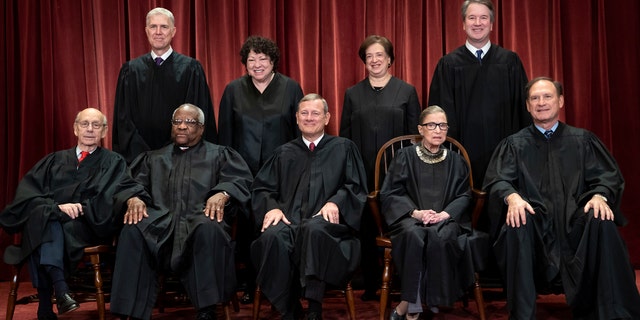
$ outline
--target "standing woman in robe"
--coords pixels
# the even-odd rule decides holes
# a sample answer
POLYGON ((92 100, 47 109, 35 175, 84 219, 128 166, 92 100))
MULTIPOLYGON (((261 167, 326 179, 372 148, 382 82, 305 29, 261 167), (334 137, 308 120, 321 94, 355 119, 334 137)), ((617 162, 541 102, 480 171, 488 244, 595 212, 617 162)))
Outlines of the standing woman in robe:
POLYGON ((471 231, 470 207, 472 200, 469 179, 469 169, 463 157, 440 146, 446 139, 448 127, 446 114, 443 109, 437 106, 430 106, 421 113, 418 129, 423 139, 419 144, 401 149, 393 160, 380 192, 380 197, 385 220, 389 226, 392 243, 392 257, 401 279, 401 300, 392 313, 390 320, 409 319, 418 319, 424 302, 433 312, 437 312, 437 306, 451 306, 474 282, 474 272, 473 263, 466 238, 471 231))
MULTIPOLYGON (((281 52, 274 41, 260 36, 249 36, 240 49, 241 62, 245 67, 247 74, 229 83, 224 90, 219 109, 219 144, 231 147, 238 152, 249 166, 254 176, 277 147, 299 136, 295 115, 298 103, 303 97, 302 89, 296 81, 282 74, 277 72, 281 52)), ((246 267, 252 268, 248 256, 248 246, 255 237, 254 230, 240 227, 238 231, 238 247, 240 252, 239 261, 245 262, 246 267)), ((254 276, 252 270, 248 270, 247 286, 241 302, 249 304, 252 300, 254 276)), ((239 226, 254 226, 247 221, 238 223, 239 226)))
MULTIPOLYGON (((391 138, 402 135, 418 133, 416 126, 421 109, 415 87, 392 75, 389 70, 394 61, 393 45, 386 37, 377 35, 370 35, 362 43, 358 52, 360 58, 365 65, 368 77, 346 90, 344 100, 340 126, 340 136, 350 139, 357 145, 362 156, 367 176, 369 190, 373 190, 375 158, 380 147, 391 138)), ((363 215, 361 231, 362 257, 362 269, 365 282, 367 286, 363 295, 363 300, 370 300, 375 299, 375 292, 379 287, 381 270, 377 258, 377 251, 375 243, 376 227, 367 206, 363 215)))

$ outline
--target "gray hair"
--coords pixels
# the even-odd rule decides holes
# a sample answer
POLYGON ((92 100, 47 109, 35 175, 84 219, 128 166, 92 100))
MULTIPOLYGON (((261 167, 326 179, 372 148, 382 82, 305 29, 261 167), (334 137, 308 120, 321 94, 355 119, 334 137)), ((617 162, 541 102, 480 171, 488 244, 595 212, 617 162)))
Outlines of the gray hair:
POLYGON ((172 27, 175 26, 175 21, 174 16, 171 11, 161 7, 156 7, 148 12, 146 16, 146 25, 148 25, 152 16, 159 15, 163 15, 168 17, 171 23, 172 27))
POLYGON ((307 101, 321 100, 324 108, 324 112, 326 113, 329 111, 327 102, 323 97, 316 93, 310 93, 306 95, 299 101, 298 106, 298 110, 301 103, 307 101))
POLYGON ((185 109, 187 110, 192 108, 196 110, 198 114, 198 119, 197 119, 199 123, 204 124, 205 122, 205 117, 203 112, 200 108, 193 104, 188 103, 184 103, 186 104, 183 104, 174 110, 173 115, 172 113, 172 118, 175 117, 175 114, 178 110, 185 109))

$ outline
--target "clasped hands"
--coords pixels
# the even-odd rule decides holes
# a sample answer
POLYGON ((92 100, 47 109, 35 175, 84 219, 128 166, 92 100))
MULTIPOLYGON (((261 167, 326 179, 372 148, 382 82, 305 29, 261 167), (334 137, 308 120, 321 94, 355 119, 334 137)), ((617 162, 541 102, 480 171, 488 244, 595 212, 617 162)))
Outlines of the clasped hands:
MULTIPOLYGON (((262 225, 261 232, 264 232, 268 227, 277 225, 281 221, 289 226, 291 223, 284 214, 282 210, 278 209, 272 209, 265 214, 262 225)), ((322 216, 324 220, 335 224, 339 223, 339 209, 335 203, 331 202, 327 202, 313 217, 322 216)))
MULTIPOLYGON (((512 193, 504 199, 508 203, 508 208, 506 218, 506 225, 517 228, 526 224, 526 211, 533 215, 535 214, 534 208, 517 193, 512 193)), ((584 207, 584 213, 586 213, 593 208, 594 212, 594 217, 603 220, 614 220, 614 214, 605 200, 605 198, 597 194, 588 201, 584 207)))
POLYGON ((414 210, 411 215, 414 218, 420 221, 425 225, 434 224, 438 223, 449 218, 450 216, 446 211, 438 212, 434 210, 430 209, 424 210, 414 210))

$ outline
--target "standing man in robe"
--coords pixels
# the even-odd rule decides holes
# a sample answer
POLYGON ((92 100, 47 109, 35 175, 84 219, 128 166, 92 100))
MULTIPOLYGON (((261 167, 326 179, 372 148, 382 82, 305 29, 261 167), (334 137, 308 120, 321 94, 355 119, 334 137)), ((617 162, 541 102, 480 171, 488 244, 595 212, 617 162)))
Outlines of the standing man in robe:
POLYGON ((145 30, 152 51, 125 63, 121 68, 116 89, 114 112, 113 150, 123 155, 129 163, 142 152, 161 148, 171 142, 171 130, 167 125, 171 120, 171 115, 176 106, 186 103, 191 103, 202 108, 206 119, 204 140, 216 143, 217 137, 214 113, 209 89, 203 68, 199 61, 174 51, 171 42, 176 32, 174 16, 169 10, 162 8, 155 8, 147 13, 145 30))
POLYGON ((559 121, 560 110, 565 105, 562 84, 549 78, 541 77, 530 81, 525 88, 528 110, 532 116, 534 124, 505 139, 497 148, 487 170, 484 187, 489 193, 489 211, 493 233, 499 233, 494 248, 506 284, 507 304, 511 319, 536 319, 536 292, 557 292, 559 288, 564 292, 575 319, 640 319, 640 298, 626 246, 617 229, 628 222, 620 210, 624 181, 616 162, 599 139, 589 131, 573 127, 559 121))
POLYGON ((216 319, 215 305, 229 300, 236 288, 234 245, 231 236, 232 225, 236 214, 244 212, 248 204, 252 179, 250 169, 240 155, 231 148, 217 145, 202 140, 205 120, 203 110, 191 104, 184 104, 175 110, 172 119, 172 138, 174 143, 158 150, 143 153, 131 164, 132 176, 149 191, 152 199, 147 206, 141 199, 133 198, 128 201, 128 208, 119 240, 112 288, 111 311, 122 318, 149 319, 156 301, 158 272, 171 272, 179 276, 190 300, 198 311, 197 320, 216 319))
POLYGON ((326 101, 319 94, 307 94, 299 103, 296 118, 302 136, 279 147, 258 173, 252 186, 252 206, 256 222, 262 233, 251 245, 251 257, 257 271, 257 283, 264 294, 282 315, 282 319, 298 319, 302 313, 300 297, 305 297, 310 305, 306 319, 322 319, 322 303, 326 284, 344 287, 360 263, 360 244, 356 234, 360 225, 361 214, 367 195, 365 170, 358 149, 349 139, 326 135, 324 129, 330 118, 326 101))
POLYGON ((113 236, 117 233, 125 206, 125 201, 134 195, 144 199, 149 198, 141 187, 129 175, 126 161, 119 154, 100 147, 101 140, 107 134, 107 118, 97 109, 87 108, 77 114, 72 130, 79 140, 74 148, 51 153, 37 163, 20 181, 14 201, 0 213, 0 225, 9 233, 23 232, 21 247, 9 246, 4 253, 5 263, 17 265, 26 259, 33 284, 37 289, 39 301, 37 317, 44 320, 58 318, 53 312, 51 297, 55 293, 58 315, 78 309, 79 304, 70 296, 65 274, 82 259, 84 247, 113 242, 113 236))
POLYGON ((501 140, 531 123, 530 117, 526 110, 524 95, 522 90, 527 82, 527 76, 519 56, 513 52, 491 43, 490 36, 495 18, 493 3, 489 0, 465 0, 461 7, 463 29, 466 33, 466 43, 440 59, 434 72, 431 84, 428 105, 439 105, 446 111, 450 126, 449 135, 462 143, 468 151, 472 167, 473 179, 477 184, 482 183, 488 163, 494 149, 501 140))

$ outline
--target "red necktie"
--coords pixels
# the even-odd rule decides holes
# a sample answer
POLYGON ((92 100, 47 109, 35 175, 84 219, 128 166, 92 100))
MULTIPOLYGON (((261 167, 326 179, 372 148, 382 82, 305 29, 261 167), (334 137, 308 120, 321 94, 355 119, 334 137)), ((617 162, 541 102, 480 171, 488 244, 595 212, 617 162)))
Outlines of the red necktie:
POLYGON ((82 162, 90 153, 86 151, 81 151, 80 157, 78 159, 78 163, 82 162))
POLYGON ((311 151, 313 152, 315 148, 315 145, 312 141, 309 145, 309 147, 310 151, 311 151))

